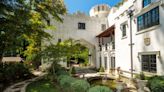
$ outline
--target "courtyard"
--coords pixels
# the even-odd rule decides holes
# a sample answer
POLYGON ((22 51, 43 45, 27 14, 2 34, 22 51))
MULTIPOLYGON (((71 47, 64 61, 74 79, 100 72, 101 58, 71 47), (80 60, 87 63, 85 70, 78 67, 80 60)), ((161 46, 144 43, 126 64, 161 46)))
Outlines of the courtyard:
POLYGON ((0 92, 164 92, 164 22, 162 21, 164 18, 164 0, 88 0, 77 1, 68 0, 1 0, 0 3, 0 92))

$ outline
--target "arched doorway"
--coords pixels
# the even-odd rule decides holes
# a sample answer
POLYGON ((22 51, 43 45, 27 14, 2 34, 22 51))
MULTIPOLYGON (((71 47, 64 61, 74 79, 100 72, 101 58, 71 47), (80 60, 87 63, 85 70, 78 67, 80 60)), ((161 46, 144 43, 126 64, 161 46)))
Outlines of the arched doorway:
POLYGON ((67 67, 71 67, 69 66, 74 65, 80 66, 77 64, 82 64, 82 62, 84 66, 85 65, 95 67, 96 63, 96 55, 95 57, 96 53, 95 50, 95 46, 90 43, 87 41, 83 39, 73 40, 75 39, 70 38, 68 39, 63 41, 63 42, 70 41, 71 46, 70 50, 72 50, 72 52, 69 52, 72 54, 66 57, 67 59, 67 67), (71 53, 73 52, 75 52, 75 53, 71 53), (74 49, 75 48, 77 49, 74 49))

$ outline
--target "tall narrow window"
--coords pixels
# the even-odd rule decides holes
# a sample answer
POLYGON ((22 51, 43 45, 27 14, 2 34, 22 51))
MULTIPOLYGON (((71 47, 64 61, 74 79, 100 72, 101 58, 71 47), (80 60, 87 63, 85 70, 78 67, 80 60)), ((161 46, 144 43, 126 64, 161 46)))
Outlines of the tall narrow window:
POLYGON ((99 65, 100 63, 99 67, 103 66, 102 65, 101 56, 99 58, 99 63, 100 61, 99 65))
POLYGON ((151 0, 143 0, 143 7, 145 7, 151 3, 151 0))
POLYGON ((112 48, 114 51, 115 47, 115 42, 113 40, 112 44, 112 48))
POLYGON ((101 30, 104 31, 106 30, 106 24, 101 24, 101 30))
POLYGON ((115 57, 111 57, 111 69, 115 69, 115 57))
POLYGON ((106 70, 107 68, 107 57, 104 57, 104 62, 105 66, 104 64, 106 70))
POLYGON ((104 5, 103 7, 102 5, 102 11, 106 10, 105 9, 104 5))
POLYGON ((105 50, 108 50, 108 44, 105 44, 105 50))
POLYGON ((125 37, 126 35, 126 29, 127 31, 126 26, 126 24, 123 24, 122 27, 122 37, 125 37))
POLYGON ((98 6, 98 11, 100 11, 100 6, 98 6))
POLYGON ((102 47, 103 46, 99 45, 99 50, 102 51, 102 47))

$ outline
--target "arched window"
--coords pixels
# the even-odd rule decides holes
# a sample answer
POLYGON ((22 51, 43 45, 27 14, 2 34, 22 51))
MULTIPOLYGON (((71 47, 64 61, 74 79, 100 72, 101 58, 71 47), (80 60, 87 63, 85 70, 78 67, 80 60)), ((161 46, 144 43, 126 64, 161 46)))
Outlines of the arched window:
POLYGON ((152 0, 143 0, 143 8, 151 3, 152 0))

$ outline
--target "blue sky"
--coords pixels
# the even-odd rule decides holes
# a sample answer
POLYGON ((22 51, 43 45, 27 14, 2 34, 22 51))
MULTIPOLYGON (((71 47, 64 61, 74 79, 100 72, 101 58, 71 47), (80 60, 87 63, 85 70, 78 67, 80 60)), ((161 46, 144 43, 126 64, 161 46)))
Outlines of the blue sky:
POLYGON ((79 11, 83 12, 87 14, 89 14, 89 10, 90 10, 92 6, 99 4, 105 4, 103 3, 110 5, 108 6, 113 6, 117 4, 120 0, 64 0, 66 6, 69 13, 73 13, 77 11, 79 11))

